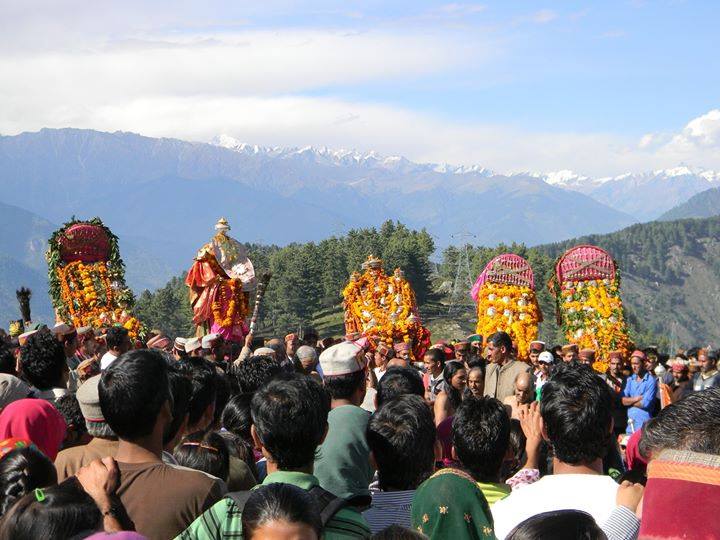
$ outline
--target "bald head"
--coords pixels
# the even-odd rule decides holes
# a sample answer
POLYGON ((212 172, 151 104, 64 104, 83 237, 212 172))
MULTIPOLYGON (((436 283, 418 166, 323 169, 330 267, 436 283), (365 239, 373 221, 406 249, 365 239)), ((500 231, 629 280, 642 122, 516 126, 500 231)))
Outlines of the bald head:
POLYGON ((529 372, 522 372, 517 375, 514 382, 514 394, 519 403, 525 404, 533 401, 534 395, 534 379, 529 372))

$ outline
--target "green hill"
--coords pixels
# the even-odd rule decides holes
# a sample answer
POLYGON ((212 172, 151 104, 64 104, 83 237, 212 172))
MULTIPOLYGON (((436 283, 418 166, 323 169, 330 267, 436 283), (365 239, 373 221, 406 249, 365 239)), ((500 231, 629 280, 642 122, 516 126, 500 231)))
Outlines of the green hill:
POLYGON ((690 218, 703 218, 715 216, 720 214, 720 188, 715 187, 704 191, 695 195, 683 203, 669 210, 658 218, 659 221, 669 221, 690 218))

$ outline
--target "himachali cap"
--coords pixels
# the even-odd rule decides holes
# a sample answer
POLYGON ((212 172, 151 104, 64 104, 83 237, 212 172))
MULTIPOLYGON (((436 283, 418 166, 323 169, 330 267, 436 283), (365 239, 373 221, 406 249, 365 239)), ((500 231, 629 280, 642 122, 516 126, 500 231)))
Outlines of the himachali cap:
POLYGON ((84 336, 87 334, 93 334, 94 336, 94 332, 92 326, 84 326, 77 328, 78 337, 79 336, 84 336))
POLYGON ((677 359, 672 362, 671 368, 672 372, 680 372, 687 371, 689 370, 689 366, 681 359, 677 359))
POLYGON ((76 394, 83 417, 88 421, 95 422, 104 422, 105 420, 100 405, 98 387, 101 375, 95 375, 84 382, 78 389, 76 394))
POLYGON ((637 357, 644 361, 647 359, 647 358, 644 352, 640 350, 636 350, 632 353, 631 358, 637 357))
POLYGON ((345 340, 351 342, 355 341, 361 338, 362 334, 358 332, 354 332, 345 335, 345 340))
POLYGON ((148 340, 147 345, 148 348, 155 349, 164 350, 169 347, 172 342, 169 337, 162 335, 158 335, 148 340))
POLYGON ((297 334, 293 333, 289 333, 291 334, 286 335, 284 339, 285 342, 298 340, 298 338, 297 334))
POLYGON ((39 330, 33 330, 26 332, 18 336, 18 341, 20 346, 24 346, 29 338, 31 336, 37 332, 39 330))
POLYGON ((323 374, 323 377, 346 375, 361 371, 366 367, 366 362, 362 348, 351 342, 343 342, 329 348, 322 352, 319 359, 323 374))
POLYGON ((179 351, 184 351, 185 349, 186 338, 181 337, 177 337, 174 341, 174 348, 179 351))
POLYGON ((578 353, 581 358, 588 358, 592 360, 596 359, 595 358, 596 352, 594 349, 587 348, 583 349, 578 353))
POLYGON ((77 333, 77 332, 74 326, 63 323, 59 323, 54 326, 51 331, 56 337, 61 338, 61 341, 72 340, 77 333))
POLYGON ((273 349, 269 347, 260 347, 254 351, 254 355, 268 355, 275 356, 277 352, 273 349))
POLYGON ((540 362, 550 364, 554 363, 554 356, 548 351, 544 351, 539 354, 538 358, 538 362, 540 362))
POLYGON ((396 352, 405 352, 410 350, 410 346, 409 343, 405 342, 398 342, 393 344, 393 347, 396 352))
POLYGON ((535 341, 531 341, 529 347, 531 351, 544 351, 546 346, 545 342, 544 342, 536 340, 535 341))
POLYGON ((203 349, 212 349, 215 344, 214 342, 219 338, 219 334, 215 333, 211 333, 206 335, 202 337, 201 345, 203 349))
POLYGON ((622 352, 620 351, 610 351, 608 355, 608 359, 617 358, 621 360, 622 360, 622 352))
POLYGON ((472 345, 474 343, 478 343, 482 346, 483 338, 480 334, 475 334, 468 336, 465 340, 472 345))
POLYGON ((461 341, 457 343, 454 346, 455 351, 466 351, 469 349, 470 345, 467 341, 461 341))
POLYGON ((15 401, 22 399, 28 398, 32 392, 30 387, 24 382, 17 377, 9 374, 0 374, 0 409, 15 401))
POLYGON ((191 339, 187 339, 184 346, 187 353, 190 353, 202 347, 200 339, 196 338, 189 338, 191 339))
POLYGON ((566 354, 570 352, 578 353, 578 346, 575 344, 567 344, 562 346, 562 355, 566 354))

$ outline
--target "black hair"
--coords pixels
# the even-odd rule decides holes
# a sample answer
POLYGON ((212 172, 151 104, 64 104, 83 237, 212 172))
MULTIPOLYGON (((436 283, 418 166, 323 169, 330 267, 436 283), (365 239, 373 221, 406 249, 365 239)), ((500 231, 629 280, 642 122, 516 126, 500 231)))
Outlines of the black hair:
POLYGON ((87 433, 86 422, 81 410, 79 402, 75 394, 66 394, 57 398, 54 404, 56 408, 61 414, 65 420, 68 432, 72 427, 77 438, 87 433))
POLYGON ((253 490, 244 507, 242 514, 242 529, 244 538, 251 540, 256 530, 266 524, 276 521, 306 524, 314 530, 319 538, 321 537, 322 525, 319 510, 313 498, 307 491, 292 484, 278 483, 272 483, 253 490))
POLYGON ((169 398, 168 368, 163 355, 158 351, 147 349, 140 349, 128 352, 120 356, 102 373, 98 388, 100 406, 106 422, 120 439, 134 440, 152 433, 162 406, 169 398))
POLYGON ((0 459, 0 516, 4 515, 17 500, 36 488, 43 488, 57 484, 57 473, 52 461, 34 446, 13 449, 0 459))
POLYGON ((16 359, 13 353, 12 349, 4 344, 0 344, 0 373, 8 374, 16 376, 16 359))
POLYGON ((505 332, 500 331, 492 334, 487 338, 487 342, 492 342, 494 346, 499 348, 504 346, 509 354, 511 353, 513 349, 511 336, 505 332))
POLYGON ((486 369, 486 363, 483 359, 479 358, 473 358, 467 362, 468 375, 472 369, 477 368, 481 370, 484 376, 486 369))
POLYGON ((378 383, 376 398, 377 402, 377 407, 380 408, 384 403, 389 401, 396 397, 403 395, 416 395, 422 398, 425 392, 423 381, 418 371, 415 368, 394 366, 387 370, 378 383))
POLYGON ((271 356, 267 355, 255 355, 246 359, 237 366, 232 368, 232 373, 237 380, 240 393, 254 393, 265 384, 276 376, 281 373, 282 369, 279 362, 271 356))
POLYGON ((107 349, 110 350, 117 347, 121 347, 125 343, 129 336, 129 333, 127 329, 121 326, 111 326, 107 331, 105 335, 106 337, 106 341, 107 349))
POLYGON ((208 473, 227 482, 229 475, 229 452, 225 440, 216 432, 196 432, 185 437, 174 451, 173 455, 179 465, 208 473))
POLYGON ((371 538, 373 540, 427 540, 426 536, 416 531, 401 526, 396 524, 393 524, 374 534, 371 538))
POLYGON ((382 490, 410 490, 415 489, 432 474, 435 461, 436 430, 430 409, 422 398, 416 395, 402 395, 386 402, 371 418, 366 429, 367 441, 377 463, 380 486, 382 490))
POLYGON ((430 348, 425 352, 424 356, 430 356, 433 361, 441 363, 443 366, 445 362, 445 355, 440 349, 434 348, 430 348))
POLYGON ((501 476, 501 481, 511 477, 521 468, 525 460, 526 437, 522 429, 520 421, 516 419, 510 419, 510 425, 509 442, 508 447, 513 456, 512 462, 504 462, 502 469, 503 473, 501 476))
POLYGON ((606 540, 607 537, 591 515, 585 512, 577 510, 556 510, 537 514, 520 523, 506 536, 506 540, 543 540, 549 538, 556 540, 606 540))
POLYGON ((452 424, 452 440, 458 459, 476 480, 482 482, 498 482, 499 473, 509 444, 510 432, 510 420, 503 404, 498 400, 488 396, 479 398, 467 397, 456 411, 452 424))
POLYGON ((334 399, 348 399, 360 388, 366 384, 366 375, 365 370, 361 370, 348 374, 323 377, 323 383, 330 396, 334 399))
POLYGON ((169 389, 169 393, 172 398, 172 420, 167 426, 163 435, 163 445, 167 445, 176 437, 188 413, 192 394, 192 384, 188 375, 179 368, 176 361, 173 358, 168 365, 168 373, 167 373, 169 389))
POLYGON ((189 408, 189 415, 188 426, 194 426, 200 420, 209 406, 215 402, 217 391, 217 380, 215 368, 209 361, 202 357, 189 357, 178 362, 189 372, 191 377, 192 391, 189 408))
POLYGON ((25 379, 36 388, 40 390, 46 390, 55 386, 61 386, 63 375, 67 368, 65 354, 63 346, 49 330, 44 328, 29 337, 26 343, 21 348, 21 358, 22 374, 25 379))
POLYGON ((226 405, 222 413, 222 427, 234 435, 247 442, 251 442, 251 427, 252 423, 251 408, 252 394, 239 394, 232 397, 226 405))
POLYGON ((252 399, 251 408, 253 423, 258 437, 274 461, 281 470, 292 470, 299 469, 313 463, 317 447, 321 442, 327 430, 327 419, 330 408, 330 397, 323 387, 311 377, 300 375, 290 375, 281 379, 272 381, 258 391, 252 399))
POLYGON ((664 449, 684 450, 715 455, 720 455, 720 388, 711 388, 698 392, 693 392, 682 399, 662 409, 657 416, 649 420, 643 425, 641 439, 639 445, 640 452, 646 459, 664 449))
POLYGON ((19 500, 3 518, 0 528, 0 539, 25 540, 35 540, 39 538, 50 538, 60 540, 69 539, 86 531, 94 531, 102 526, 102 514, 91 497, 85 491, 74 476, 60 484, 42 489, 43 500, 39 501, 36 493, 32 491, 19 500))
POLYGON ((456 411, 462 402, 462 393, 452 386, 452 379, 458 371, 466 369, 463 363, 457 360, 453 360, 445 363, 443 371, 444 388, 451 406, 456 411))
POLYGON ((216 392, 214 414, 212 422, 212 428, 219 428, 221 424, 221 416, 231 396, 231 386, 225 374, 215 370, 215 380, 216 392))
POLYGON ((547 435, 557 458, 564 463, 573 464, 590 463, 606 456, 612 436, 612 400, 609 388, 588 365, 559 364, 543 387, 540 409, 547 435))

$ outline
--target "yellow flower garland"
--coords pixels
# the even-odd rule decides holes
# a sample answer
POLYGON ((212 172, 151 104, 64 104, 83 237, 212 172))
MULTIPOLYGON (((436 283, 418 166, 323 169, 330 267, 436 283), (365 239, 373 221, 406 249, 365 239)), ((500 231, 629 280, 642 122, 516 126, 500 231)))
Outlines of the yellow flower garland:
POLYGON ((537 339, 540 313, 536 298, 535 291, 526 287, 485 282, 478 293, 477 304, 478 321, 476 331, 479 335, 486 337, 497 331, 507 332, 516 343, 518 350, 518 359, 527 359, 530 343, 537 339))
POLYGON ((249 305, 247 295, 242 289, 242 284, 236 279, 230 279, 225 283, 221 284, 215 301, 213 301, 211 306, 213 315, 213 319, 220 327, 228 329, 240 324, 249 315, 249 305), (224 314, 222 312, 222 306, 227 302, 227 308, 224 314))
POLYGON ((628 356, 631 346, 624 317, 623 306, 619 293, 619 282, 606 279, 574 282, 567 281, 562 284, 560 295, 560 305, 567 342, 576 343, 579 348, 595 348, 597 360, 593 366, 600 373, 606 372, 608 365, 608 356, 611 351, 620 351, 624 359, 628 356))

